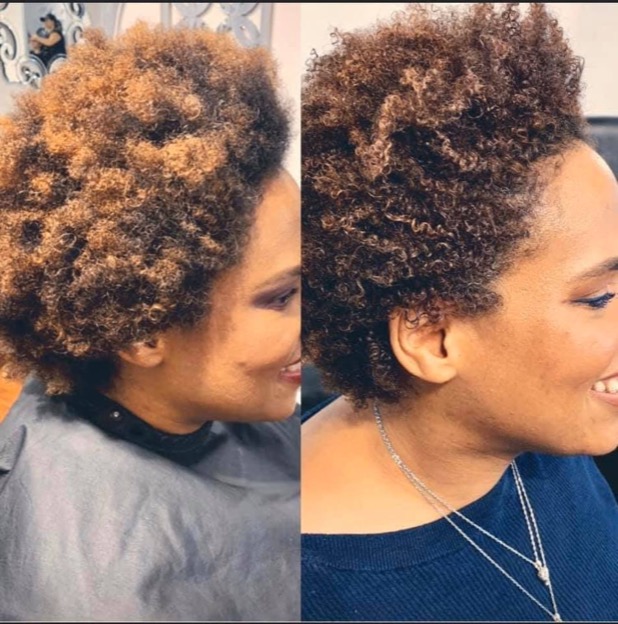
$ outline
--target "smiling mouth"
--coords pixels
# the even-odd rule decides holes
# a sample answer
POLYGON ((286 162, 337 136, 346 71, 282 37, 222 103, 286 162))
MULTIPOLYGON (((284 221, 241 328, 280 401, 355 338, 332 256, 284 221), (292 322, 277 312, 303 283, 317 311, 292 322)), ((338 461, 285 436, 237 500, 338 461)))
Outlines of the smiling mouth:
POLYGON ((301 371, 301 359, 299 358, 298 360, 291 364, 283 368, 281 371, 283 374, 296 375, 300 375, 301 371))
POLYGON ((296 387, 301 384, 301 358, 299 357, 296 361, 292 363, 281 369, 279 374, 279 378, 284 381, 291 384, 296 387))
POLYGON ((592 387, 595 392, 609 394, 618 394, 618 375, 602 380, 596 381, 592 387))

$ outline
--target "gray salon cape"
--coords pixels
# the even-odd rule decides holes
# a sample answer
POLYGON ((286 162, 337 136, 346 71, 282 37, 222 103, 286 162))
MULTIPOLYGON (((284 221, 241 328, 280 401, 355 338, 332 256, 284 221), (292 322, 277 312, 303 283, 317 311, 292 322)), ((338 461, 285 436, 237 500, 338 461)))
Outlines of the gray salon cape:
POLYGON ((0 428, 0 620, 297 620, 299 616, 299 420, 295 416, 278 423, 212 423, 189 435, 165 435, 101 395, 86 401, 47 397, 40 382, 30 379, 0 428))

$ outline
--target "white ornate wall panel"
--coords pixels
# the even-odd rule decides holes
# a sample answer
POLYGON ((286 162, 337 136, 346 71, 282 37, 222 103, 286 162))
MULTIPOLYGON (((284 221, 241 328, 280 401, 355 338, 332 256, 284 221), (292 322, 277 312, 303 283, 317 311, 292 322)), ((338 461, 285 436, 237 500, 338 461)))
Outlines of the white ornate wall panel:
POLYGON ((47 67, 35 56, 30 53, 28 41, 30 34, 36 33, 41 26, 40 18, 46 14, 51 12, 61 21, 67 46, 75 44, 81 37, 84 27, 89 24, 84 3, 0 3, 0 68, 3 80, 9 83, 18 83, 38 87, 43 76, 60 64, 64 57, 58 59, 47 67))

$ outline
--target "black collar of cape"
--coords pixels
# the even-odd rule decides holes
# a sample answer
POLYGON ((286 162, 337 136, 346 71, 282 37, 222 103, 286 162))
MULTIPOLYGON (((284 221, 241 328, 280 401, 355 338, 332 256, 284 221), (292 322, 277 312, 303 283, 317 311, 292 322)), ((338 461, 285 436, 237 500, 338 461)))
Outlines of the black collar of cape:
POLYGON ((80 416, 112 436, 128 441, 183 465, 190 465, 198 462, 205 454, 212 422, 207 422, 196 431, 189 434, 172 434, 164 432, 153 427, 124 407, 102 394, 93 391, 86 394, 65 395, 61 398, 80 416))

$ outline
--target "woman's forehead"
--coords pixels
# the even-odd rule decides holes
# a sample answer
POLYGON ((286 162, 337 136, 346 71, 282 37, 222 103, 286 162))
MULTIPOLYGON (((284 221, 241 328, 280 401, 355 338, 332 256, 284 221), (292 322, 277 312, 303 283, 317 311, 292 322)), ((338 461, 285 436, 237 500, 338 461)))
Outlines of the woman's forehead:
POLYGON ((283 172, 269 184, 264 194, 262 201, 256 210, 256 217, 245 257, 248 266, 253 266, 253 270, 260 273, 258 279, 266 278, 271 274, 286 270, 300 263, 300 198, 298 186, 288 173, 283 172))
POLYGON ((283 172, 268 185, 264 193, 262 200, 256 209, 255 221, 251 229, 248 244, 240 263, 221 276, 219 285, 230 294, 241 297, 245 293, 252 293, 261 288, 267 288, 296 278, 300 272, 300 198, 298 186, 288 173, 283 172))
POLYGON ((521 279, 526 279, 529 274, 535 273, 535 281, 543 282, 547 279, 557 279, 567 287, 598 275, 604 268, 611 269, 612 259, 618 256, 618 186, 612 172, 600 156, 589 146, 582 144, 559 157, 559 165, 542 194, 534 226, 535 235, 539 240, 538 251, 531 253, 528 258, 520 258, 509 273, 520 274, 521 279))
POLYGON ((584 145, 570 151, 565 155, 563 164, 552 183, 547 188, 545 202, 554 230, 564 235, 564 243, 594 246, 602 253, 611 251, 615 252, 618 248, 618 185, 613 174, 603 159, 589 146, 584 145), (609 242, 611 248, 605 250, 600 247, 604 241, 609 242))

